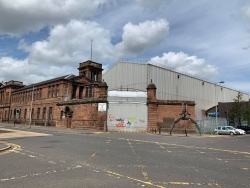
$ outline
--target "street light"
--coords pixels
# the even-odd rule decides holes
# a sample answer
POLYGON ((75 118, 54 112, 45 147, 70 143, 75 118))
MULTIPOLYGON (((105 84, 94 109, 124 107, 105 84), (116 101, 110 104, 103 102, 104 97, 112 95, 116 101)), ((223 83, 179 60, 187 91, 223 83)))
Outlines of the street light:
POLYGON ((215 104, 216 108, 215 116, 216 118, 216 126, 218 126, 217 123, 217 118, 218 114, 217 109, 217 104, 218 102, 216 94, 216 88, 217 84, 223 84, 224 82, 225 81, 221 81, 217 83, 215 83, 215 96, 216 106, 215 104))

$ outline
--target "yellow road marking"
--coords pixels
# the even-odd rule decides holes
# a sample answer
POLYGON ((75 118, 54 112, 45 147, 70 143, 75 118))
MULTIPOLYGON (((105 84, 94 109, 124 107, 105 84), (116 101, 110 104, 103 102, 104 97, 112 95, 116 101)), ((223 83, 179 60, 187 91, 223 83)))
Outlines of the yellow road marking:
POLYGON ((169 182, 169 184, 182 185, 189 185, 191 183, 187 182, 169 182))
POLYGON ((250 155, 250 152, 245 152, 233 150, 226 150, 214 148, 210 148, 200 147, 193 146, 181 145, 175 144, 163 143, 148 141, 133 139, 118 138, 121 140, 128 140, 140 142, 145 143, 149 143, 161 145, 175 146, 180 147, 190 148, 201 149, 205 149, 209 150, 218 151, 226 152, 236 154, 241 154, 250 155))
POLYGON ((116 173, 111 171, 105 170, 103 170, 104 172, 115 175, 121 177, 122 177, 133 180, 134 181, 135 181, 146 184, 147 185, 149 185, 160 188, 165 188, 165 187, 158 185, 153 184, 153 183, 148 181, 144 181, 134 178, 124 175, 116 173))
POLYGON ((4 142, 0 142, 1 143, 5 144, 7 147, 8 145, 12 148, 10 149, 9 149, 0 153, 0 155, 5 154, 12 152, 16 150, 19 150, 21 147, 18 145, 11 143, 4 142))

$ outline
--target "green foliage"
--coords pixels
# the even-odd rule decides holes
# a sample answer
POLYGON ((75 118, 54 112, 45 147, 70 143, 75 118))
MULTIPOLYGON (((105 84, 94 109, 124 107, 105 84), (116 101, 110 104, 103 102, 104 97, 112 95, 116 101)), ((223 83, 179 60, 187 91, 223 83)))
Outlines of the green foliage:
POLYGON ((242 100, 242 96, 243 94, 239 92, 235 99, 233 99, 234 103, 232 107, 229 109, 228 113, 229 121, 232 122, 236 123, 237 125, 241 125, 242 120, 250 122, 250 106, 248 101, 248 103, 242 100))
POLYGON ((243 120, 248 121, 248 125, 250 122, 250 102, 248 102, 245 107, 244 110, 243 116, 243 120))

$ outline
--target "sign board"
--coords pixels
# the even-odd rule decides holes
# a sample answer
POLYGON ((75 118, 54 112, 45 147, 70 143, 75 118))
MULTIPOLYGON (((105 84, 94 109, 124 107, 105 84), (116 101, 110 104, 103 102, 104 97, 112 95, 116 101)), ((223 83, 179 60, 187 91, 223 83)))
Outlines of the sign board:
POLYGON ((219 112, 214 112, 214 116, 217 117, 219 116, 219 112))
POLYGON ((106 111, 106 108, 107 104, 105 103, 98 103, 98 111, 106 111))

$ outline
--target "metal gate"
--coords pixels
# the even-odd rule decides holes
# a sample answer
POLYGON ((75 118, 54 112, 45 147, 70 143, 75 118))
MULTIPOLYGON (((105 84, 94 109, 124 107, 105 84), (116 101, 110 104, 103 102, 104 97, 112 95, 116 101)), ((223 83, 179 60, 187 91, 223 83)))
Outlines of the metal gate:
POLYGON ((121 91, 109 91, 108 94, 108 98, 109 104, 107 118, 107 125, 108 131, 124 131, 128 132, 135 131, 147 131, 148 118, 147 117, 147 104, 146 106, 147 97, 146 92, 141 92, 121 91))

